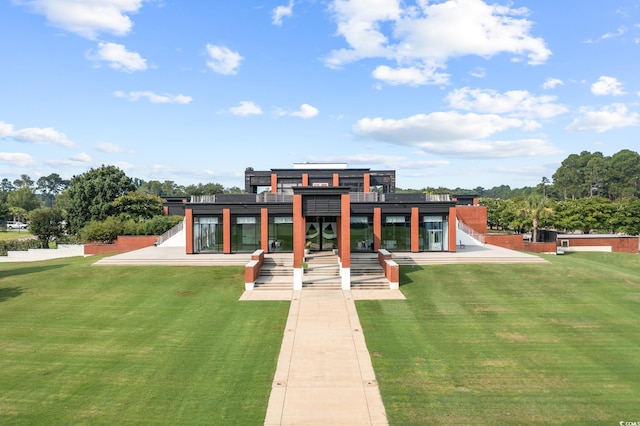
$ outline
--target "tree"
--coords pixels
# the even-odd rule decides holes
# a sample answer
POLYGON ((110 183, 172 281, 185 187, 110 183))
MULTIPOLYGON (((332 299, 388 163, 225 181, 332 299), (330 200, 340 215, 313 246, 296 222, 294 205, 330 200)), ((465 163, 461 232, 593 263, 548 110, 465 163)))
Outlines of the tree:
POLYGON ((631 196, 638 196, 638 190, 637 186, 640 175, 640 154, 626 149, 620 151, 612 156, 609 161, 608 175, 609 198, 613 200, 620 198, 631 196))
POLYGON ((633 197, 627 197, 615 203, 615 210, 612 215, 611 220, 611 226, 615 232, 620 232, 632 235, 640 235, 640 199, 633 197))
POLYGON ((27 186, 23 186, 11 192, 7 196, 7 204, 11 207, 17 207, 22 209, 26 212, 33 210, 41 206, 41 202, 31 187, 27 186))
POLYGON ((549 206, 549 199, 540 194, 534 193, 531 194, 523 200, 522 206, 519 211, 526 219, 531 220, 532 228, 532 241, 537 243, 537 235, 541 220, 548 219, 553 215, 553 211, 549 206))
POLYGON ((593 197, 562 201, 557 204, 554 222, 556 228, 572 231, 581 230, 585 235, 593 231, 611 231, 611 218, 616 208, 610 199, 602 197, 595 196, 593 197))
POLYGON ((55 197, 65 188, 69 186, 69 182, 64 180, 57 173, 53 173, 47 176, 40 177, 37 182, 37 188, 43 196, 45 203, 49 202, 48 203, 50 207, 53 207, 55 197))
POLYGON ((49 243, 63 236, 65 231, 63 223, 64 219, 63 213, 60 209, 52 208, 41 208, 31 211, 29 215, 30 222, 29 227, 31 233, 35 235, 42 244, 43 248, 49 248, 49 243))
POLYGON ((78 234, 85 224, 91 221, 103 221, 114 212, 113 201, 120 196, 126 194, 135 189, 133 182, 124 172, 115 166, 103 166, 96 169, 91 169, 83 174, 73 177, 70 182, 70 186, 67 192, 68 198, 65 202, 69 220, 69 229, 71 233, 78 234))
POLYGON ((145 194, 136 191, 123 195, 121 195, 112 202, 114 213, 125 219, 131 219, 138 221, 151 218, 158 215, 162 215, 162 199, 157 196, 145 194))
POLYGON ((33 187, 34 183, 34 181, 27 175, 22 173, 21 178, 14 180, 13 185, 17 188, 22 188, 26 187, 29 188, 33 187))

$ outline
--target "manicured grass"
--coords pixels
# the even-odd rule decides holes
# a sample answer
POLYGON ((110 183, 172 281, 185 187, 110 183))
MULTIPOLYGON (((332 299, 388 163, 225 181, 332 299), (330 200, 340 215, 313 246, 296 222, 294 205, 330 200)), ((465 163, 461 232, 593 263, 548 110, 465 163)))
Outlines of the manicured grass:
POLYGON ((239 302, 244 280, 242 267, 106 267, 90 266, 97 258, 74 258, 28 264, 0 264, 0 424, 220 424, 257 425, 263 422, 289 307, 289 302, 239 302))
POLYGON ((549 257, 549 265, 447 265, 401 268, 401 289, 407 296, 407 301, 360 301, 357 307, 391 425, 431 424, 617 424, 622 421, 640 421, 640 256, 606 253, 578 253, 549 257))
POLYGON ((30 231, 26 230, 9 230, 7 231, 0 231, 0 241, 6 241, 15 240, 23 238, 27 238, 32 237, 32 235, 30 231))

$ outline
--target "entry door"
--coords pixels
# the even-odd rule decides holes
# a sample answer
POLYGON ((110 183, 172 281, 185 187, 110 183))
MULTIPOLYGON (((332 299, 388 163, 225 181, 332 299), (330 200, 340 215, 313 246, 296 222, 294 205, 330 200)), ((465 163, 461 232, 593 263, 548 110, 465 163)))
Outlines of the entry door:
POLYGON ((430 229, 432 230, 428 230, 428 250, 433 251, 442 251, 442 230, 434 229, 430 229))
POLYGON ((337 248, 337 222, 335 221, 335 217, 313 217, 307 218, 306 229, 306 243, 310 246, 311 250, 319 251, 324 250, 329 250, 337 248))

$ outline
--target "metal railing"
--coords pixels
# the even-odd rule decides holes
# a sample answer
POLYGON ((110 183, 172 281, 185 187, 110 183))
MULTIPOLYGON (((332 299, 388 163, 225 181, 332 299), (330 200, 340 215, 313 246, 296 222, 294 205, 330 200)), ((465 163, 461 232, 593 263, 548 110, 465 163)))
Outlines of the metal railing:
POLYGON ((485 236, 482 234, 476 231, 463 222, 459 219, 457 219, 457 228, 473 238, 482 244, 485 244, 485 236))
POLYGON ((184 220, 179 223, 173 227, 157 238, 155 245, 158 246, 183 230, 184 224, 184 220))

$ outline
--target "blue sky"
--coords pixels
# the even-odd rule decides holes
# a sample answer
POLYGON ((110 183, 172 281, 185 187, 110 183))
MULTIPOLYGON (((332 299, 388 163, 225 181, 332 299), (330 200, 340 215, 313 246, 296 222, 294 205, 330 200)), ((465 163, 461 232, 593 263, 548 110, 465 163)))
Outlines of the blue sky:
POLYGON ((56 172, 66 179, 103 164, 118 165, 128 176, 148 180, 171 180, 182 185, 213 182, 242 188, 245 167, 261 170, 290 167, 299 162, 346 163, 350 168, 395 169, 399 188, 533 186, 550 177, 569 154, 587 151, 611 155, 623 149, 637 150, 640 119, 640 4, 630 0, 495 0, 277 0, 271 1, 139 0, 0 0, 0 178, 14 179, 25 173, 36 179, 56 172))

